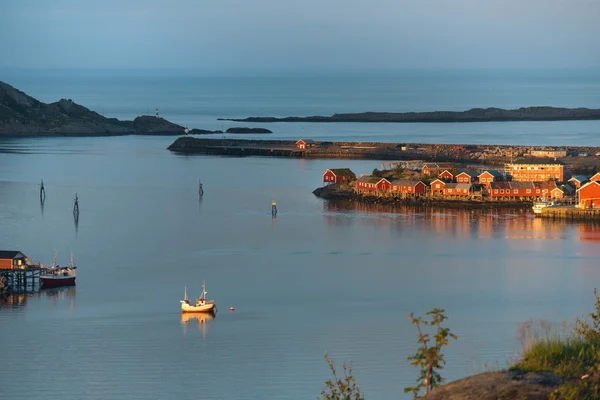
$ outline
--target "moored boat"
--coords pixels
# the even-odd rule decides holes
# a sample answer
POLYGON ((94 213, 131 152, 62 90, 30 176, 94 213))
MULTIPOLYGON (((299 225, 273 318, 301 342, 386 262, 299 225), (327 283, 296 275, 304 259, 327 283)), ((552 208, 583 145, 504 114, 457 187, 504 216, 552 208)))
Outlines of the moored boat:
POLYGON ((189 300, 187 294, 187 288, 184 288, 184 299, 180 301, 182 313, 193 312, 214 313, 216 310, 216 304, 214 300, 206 301, 206 294, 205 285, 203 282, 203 290, 200 296, 193 305, 189 300))
POLYGON ((74 262, 73 255, 71 253, 70 265, 62 267, 56 264, 57 252, 55 251, 53 263, 49 268, 45 268, 41 270, 40 281, 41 288, 50 288, 75 285, 77 267, 74 262))
POLYGON ((551 207, 555 205, 554 201, 542 199, 535 202, 534 203, 532 207, 533 212, 536 216, 540 216, 541 215, 544 208, 551 207))

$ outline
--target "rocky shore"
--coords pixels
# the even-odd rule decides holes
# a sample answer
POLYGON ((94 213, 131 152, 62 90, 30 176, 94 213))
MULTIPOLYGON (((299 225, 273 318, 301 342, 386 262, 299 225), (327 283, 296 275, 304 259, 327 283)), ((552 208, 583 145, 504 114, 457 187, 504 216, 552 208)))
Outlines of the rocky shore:
POLYGON ((348 200, 371 204, 392 205, 400 205, 420 207, 426 207, 452 209, 531 209, 532 202, 526 201, 495 201, 483 200, 479 201, 471 200, 453 200, 424 197, 412 197, 400 198, 396 196, 390 196, 370 194, 369 195, 357 193, 349 187, 337 187, 335 184, 315 189, 312 193, 318 197, 329 200, 348 200))
MULTIPOLYGON (((106 136, 129 135, 181 135, 186 131, 184 127, 155 116, 140 116, 131 121, 124 121, 113 118, 107 118, 76 103, 69 99, 62 99, 53 103, 43 103, 32 97, 5 83, 0 81, 0 137, 14 136, 18 137, 29 136, 106 136)), ((272 133, 268 129, 260 128, 253 128, 237 127, 231 128, 231 133, 272 133)), ((190 133, 198 135, 224 133, 219 131, 192 129, 190 133)))
POLYGON ((219 118, 219 120, 268 123, 273 122, 382 122, 400 123, 446 122, 488 122, 511 121, 549 121, 572 120, 600 120, 600 109, 576 108, 563 108, 543 106, 525 107, 517 109, 485 108, 475 108, 464 111, 403 112, 398 113, 392 112, 341 113, 330 116, 307 116, 303 117, 291 116, 282 118, 270 117, 224 118, 219 118))

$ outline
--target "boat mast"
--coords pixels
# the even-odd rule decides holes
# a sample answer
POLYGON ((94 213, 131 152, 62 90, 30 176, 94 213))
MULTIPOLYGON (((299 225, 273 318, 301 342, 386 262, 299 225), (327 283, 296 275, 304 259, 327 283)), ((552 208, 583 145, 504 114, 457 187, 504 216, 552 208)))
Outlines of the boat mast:
POLYGON ((184 287, 184 300, 188 300, 187 293, 187 289, 188 288, 184 287))

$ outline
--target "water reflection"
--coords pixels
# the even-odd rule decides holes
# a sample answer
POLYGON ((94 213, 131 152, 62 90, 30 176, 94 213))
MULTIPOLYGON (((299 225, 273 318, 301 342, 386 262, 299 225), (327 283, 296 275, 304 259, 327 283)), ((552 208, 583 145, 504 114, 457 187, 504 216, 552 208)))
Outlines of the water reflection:
POLYGON ((0 294, 0 309, 7 309, 9 310, 21 308, 25 306, 27 302, 28 298, 32 296, 32 293, 19 292, 21 293, 8 293, 0 294))
POLYGON ((38 298, 45 298, 49 300, 52 306, 55 310, 61 302, 68 302, 69 311, 73 311, 76 294, 76 286, 70 286, 68 287, 51 288, 41 289, 38 293, 38 298))
MULTIPOLYGON (((494 238, 517 239, 560 239, 564 238, 566 228, 576 226, 580 224, 564 220, 551 220, 543 218, 536 218, 533 213, 528 210, 508 209, 471 209, 433 208, 375 204, 341 200, 323 202, 324 220, 328 227, 350 226, 356 224, 399 230, 406 230, 414 227, 444 236, 469 239, 490 239, 494 238)), ((600 224, 583 224, 579 227, 581 240, 600 240, 600 224)))
POLYGON ((181 323, 183 327, 184 336, 187 335, 188 330, 188 326, 195 325, 198 332, 202 334, 203 339, 206 339, 207 328, 211 321, 215 319, 215 315, 210 313, 181 313, 181 323))

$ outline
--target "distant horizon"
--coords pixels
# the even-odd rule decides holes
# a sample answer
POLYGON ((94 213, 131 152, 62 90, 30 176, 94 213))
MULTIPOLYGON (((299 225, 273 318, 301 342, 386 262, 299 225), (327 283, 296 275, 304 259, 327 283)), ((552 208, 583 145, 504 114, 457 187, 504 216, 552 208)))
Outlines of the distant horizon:
POLYGON ((472 74, 486 76, 492 76, 496 74, 515 74, 525 76, 532 73, 547 75, 557 74, 563 76, 570 73, 588 76, 600 76, 600 66, 596 67, 542 67, 538 68, 526 67, 440 67, 418 68, 305 68, 291 69, 287 68, 269 69, 210 70, 195 68, 179 68, 167 67, 163 68, 133 67, 122 68, 116 67, 105 68, 83 67, 33 67, 29 68, 7 67, 0 67, 0 81, 4 80, 4 75, 23 76, 59 76, 64 74, 86 76, 105 76, 117 75, 124 76, 129 73, 139 76, 170 76, 236 78, 301 77, 342 77, 397 76, 401 75, 416 76, 446 76, 472 74))

